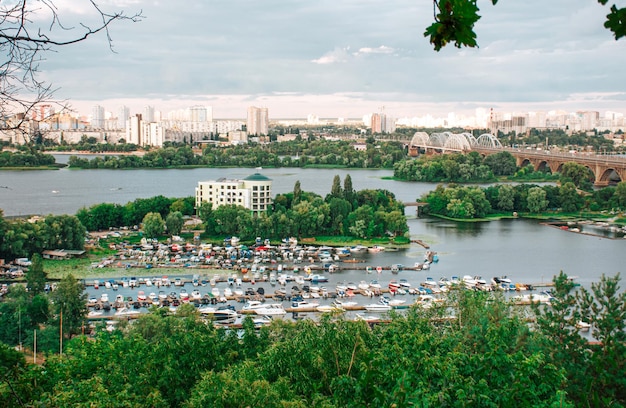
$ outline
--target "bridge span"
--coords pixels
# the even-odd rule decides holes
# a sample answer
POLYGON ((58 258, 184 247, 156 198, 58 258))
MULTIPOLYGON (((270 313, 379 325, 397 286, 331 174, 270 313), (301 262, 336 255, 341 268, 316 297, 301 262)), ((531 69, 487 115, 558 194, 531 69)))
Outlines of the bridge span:
POLYGON ((616 175, 620 181, 626 181, 626 158, 607 155, 600 155, 584 153, 565 153, 542 150, 525 149, 504 147, 494 135, 488 134, 482 134, 477 138, 468 133, 455 134, 448 132, 428 134, 424 132, 416 132, 410 142, 409 147, 409 155, 416 156, 420 150, 430 153, 434 152, 442 154, 449 153, 468 153, 473 150, 484 156, 506 151, 515 157, 517 166, 522 167, 531 164, 535 170, 548 169, 553 173, 560 172, 564 164, 568 162, 574 162, 585 166, 593 173, 595 186, 607 186, 616 175))

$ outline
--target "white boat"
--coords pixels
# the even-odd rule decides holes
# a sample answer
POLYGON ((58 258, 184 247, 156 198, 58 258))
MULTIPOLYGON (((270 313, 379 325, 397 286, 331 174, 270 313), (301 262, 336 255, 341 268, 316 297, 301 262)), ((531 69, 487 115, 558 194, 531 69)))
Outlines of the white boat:
POLYGON ((345 312, 344 308, 333 305, 321 305, 316 308, 317 311, 323 313, 334 313, 345 312))
POLYGON ((343 309, 348 308, 354 307, 358 306, 358 302, 352 301, 344 301, 339 299, 335 299, 335 300, 333 303, 334 305, 343 309))
POLYGON ((102 293, 100 299, 100 301, 104 303, 104 302, 108 302, 109 300, 108 294, 106 293, 102 293))
POLYGON ((522 305, 534 303, 544 303, 549 304, 553 297, 549 294, 545 292, 542 292, 538 294, 527 294, 513 297, 513 299, 516 304, 522 304, 522 305))
POLYGON ((577 328, 581 331, 586 332, 590 330, 591 326, 591 324, 582 320, 576 323, 576 328, 577 328))
POLYGON ((127 316, 125 317, 131 316, 135 316, 140 314, 141 312, 137 310, 127 309, 129 308, 123 307, 119 309, 118 309, 114 316, 122 317, 127 316))
POLYGON ((206 316, 210 316, 215 322, 224 323, 233 323, 237 320, 238 315, 236 311, 230 308, 218 308, 206 306, 198 309, 198 312, 202 315, 206 316))
POLYGON ((371 304, 365 305, 365 309, 370 312, 374 312, 383 313, 392 310, 391 306, 378 303, 374 304, 371 304))
POLYGON ((267 304, 260 308, 254 309, 255 313, 258 315, 274 316, 287 314, 285 310, 281 304, 271 303, 273 304, 267 304))
POLYGON ((231 288, 230 287, 226 287, 224 290, 224 296, 228 298, 229 297, 231 297, 233 293, 231 288))
POLYGON ((318 302, 302 300, 303 301, 298 301, 292 302, 291 308, 294 309, 314 309, 321 305, 318 302))
POLYGON ((91 310, 93 311, 89 311, 87 315, 87 318, 94 318, 98 317, 103 316, 104 312, 101 310, 91 310))
POLYGON ((365 246, 361 245, 357 245, 350 248, 350 250, 351 253, 361 253, 366 252, 368 248, 365 246))
POLYGON ((271 315, 269 316, 278 315, 282 315, 286 314, 286 312, 281 304, 277 303, 271 303, 267 304, 259 301, 249 301, 242 307, 242 311, 251 311, 259 315, 271 315))
POLYGON ((408 305, 406 304, 406 300, 402 299, 392 299, 388 297, 384 296, 383 295, 380 299, 379 303, 382 305, 387 305, 395 309, 408 308, 408 305))
POLYGON ((373 253, 383 252, 385 250, 385 246, 375 245, 374 246, 367 248, 368 252, 373 253))
POLYGON ((380 321, 380 317, 376 316, 365 315, 361 314, 356 314, 355 319, 355 321, 364 321, 370 323, 372 323, 380 321))
POLYGON ((263 315, 261 316, 256 316, 252 319, 255 326, 258 327, 270 325, 272 323, 272 319, 271 316, 263 315))
POLYGON ((371 280, 369 284, 370 288, 375 289, 381 289, 381 284, 377 281, 379 280, 371 280))
POLYGON ((328 278, 323 275, 319 275, 315 274, 310 276, 310 280, 313 282, 328 282, 328 278))
POLYGON ((214 286, 211 290, 212 295, 216 297, 219 297, 220 296, 220 292, 219 288, 215 287, 214 286))
POLYGON ((365 290, 369 288, 370 286, 371 285, 367 282, 363 280, 361 281, 360 281, 358 285, 358 289, 363 290, 365 290))

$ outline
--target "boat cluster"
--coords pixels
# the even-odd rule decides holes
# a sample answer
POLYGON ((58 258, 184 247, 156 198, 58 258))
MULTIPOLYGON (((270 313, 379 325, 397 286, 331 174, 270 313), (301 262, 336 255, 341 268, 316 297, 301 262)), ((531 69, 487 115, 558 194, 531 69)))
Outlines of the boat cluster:
POLYGON ((273 245, 267 240, 258 239, 255 245, 249 246, 241 244, 238 238, 232 237, 224 240, 224 245, 181 243, 161 243, 144 239, 140 244, 118 243, 109 246, 118 251, 116 255, 92 264, 93 268, 113 267, 124 268, 140 267, 145 268, 163 267, 168 268, 197 268, 232 269, 239 270, 244 273, 263 264, 269 264, 268 268, 276 268, 280 263, 289 264, 292 271, 297 272, 306 266, 313 269, 327 269, 337 268, 336 263, 366 252, 371 253, 383 252, 387 249, 383 246, 377 245, 369 247, 358 245, 348 247, 310 246, 298 245, 295 238, 286 239, 279 245, 273 245))

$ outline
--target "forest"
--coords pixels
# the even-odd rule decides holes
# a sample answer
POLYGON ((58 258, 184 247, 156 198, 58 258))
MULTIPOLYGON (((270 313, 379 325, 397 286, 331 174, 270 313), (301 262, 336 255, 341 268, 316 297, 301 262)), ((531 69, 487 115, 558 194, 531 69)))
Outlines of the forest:
POLYGON ((434 190, 427 193, 420 200, 429 204, 425 209, 426 214, 441 215, 457 219, 484 218, 490 216, 510 215, 514 212, 521 214, 535 214, 552 213, 552 215, 577 213, 581 211, 597 212, 601 211, 615 213, 626 208, 626 182, 621 182, 616 186, 605 187, 583 195, 573 182, 569 181, 559 185, 511 184, 498 184, 487 187, 450 185, 446 186, 440 185, 434 190))
POLYGON ((406 152, 401 143, 392 141, 376 142, 372 139, 365 150, 355 150, 352 141, 300 140, 266 144, 251 143, 224 147, 209 145, 202 150, 202 154, 196 154, 189 145, 171 146, 151 150, 140 156, 117 156, 95 157, 91 159, 72 156, 68 163, 71 168, 97 168, 116 169, 139 168, 169 168, 189 166, 226 167, 306 167, 325 166, 355 168, 392 168, 394 163, 405 156, 406 152))
MULTIPOLYGON (((373 325, 328 314, 318 322, 308 319, 299 321, 275 320, 271 325, 258 328, 247 318, 240 330, 221 329, 202 319, 190 304, 174 316, 157 309, 132 322, 121 321, 112 332, 99 325, 89 330, 80 319, 67 319, 72 328, 63 330, 65 339, 59 349, 59 304, 63 303, 57 294, 48 319, 53 328, 42 336, 47 342, 38 352, 36 365, 12 347, 16 340, 6 343, 6 332, 0 345, 0 407, 44 406, 51 407, 84 406, 129 407, 321 407, 414 406, 572 407, 576 406, 623 407, 626 403, 626 294, 619 288, 620 274, 592 284, 590 289, 578 287, 563 272, 554 278, 553 304, 519 308, 496 292, 452 290, 443 302, 429 308, 412 307, 403 315, 393 313, 387 322, 373 325), (579 321, 592 322, 592 341, 577 328, 579 321)), ((33 300, 31 292, 12 290, 1 305, 2 328, 7 329, 7 317, 29 319, 21 339, 28 348, 39 325, 30 316, 42 308, 27 307, 33 300)), ((71 288, 62 289, 70 296, 71 288)))

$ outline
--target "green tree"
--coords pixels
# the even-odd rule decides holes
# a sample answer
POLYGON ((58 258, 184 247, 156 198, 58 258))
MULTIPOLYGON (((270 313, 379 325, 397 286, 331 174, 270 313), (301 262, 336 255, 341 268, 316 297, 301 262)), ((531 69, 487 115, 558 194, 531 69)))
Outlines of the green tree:
POLYGON ((540 187, 533 187, 528 190, 527 201, 528 211, 536 213, 541 212, 545 210, 548 206, 548 202, 546 199, 546 192, 540 187))
POLYGON ((28 291, 33 297, 39 294, 44 292, 45 287, 47 283, 47 275, 44 270, 42 258, 40 254, 34 254, 32 257, 31 264, 26 274, 27 286, 28 291))
MULTIPOLYGON (((465 47, 477 47, 476 34, 474 31, 474 25, 480 18, 477 0, 433 0, 434 14, 434 22, 424 31, 424 36, 428 37, 435 50, 438 51, 449 43, 453 43, 458 48, 465 47)), ((610 30, 614 35, 616 40, 626 36, 626 7, 619 8, 614 4, 612 4, 606 19, 604 23, 604 27, 610 30)), ((597 0, 600 4, 607 5, 610 0, 597 0)), ((490 0, 492 4, 496 4, 498 0, 490 0)))
POLYGON ((583 165, 579 164, 575 162, 566 162, 562 167, 560 172, 561 174, 560 180, 563 185, 568 182, 572 182, 576 187, 585 190, 590 190, 592 186, 593 178, 593 174, 590 169, 583 165))
POLYGON ((622 181, 617 184, 614 194, 616 200, 618 205, 622 208, 626 208, 626 181, 622 181))
POLYGON ((584 203, 583 199, 578 192, 575 186, 572 182, 568 182, 559 187, 559 198, 561 203, 561 207, 563 211, 568 212, 573 212, 577 211, 581 209, 584 203))
POLYGON ((168 214, 166 218, 165 223, 167 230, 170 235, 178 235, 181 233, 184 222, 183 216, 181 212, 175 211, 177 212, 172 212, 168 214))
POLYGON ((333 179, 332 188, 331 187, 330 197, 333 198, 343 198, 343 193, 341 185, 341 180, 339 175, 335 175, 333 179))
POLYGON ((149 212, 145 215, 142 222, 142 228, 146 237, 150 238, 154 238, 159 236, 163 234, 165 224, 162 218, 160 213, 149 212))
POLYGON ((587 377, 588 385, 586 389, 591 390, 588 400, 588 405, 610 406, 617 405, 626 407, 626 378, 624 374, 626 370, 626 292, 620 289, 620 273, 613 277, 607 277, 603 274, 599 283, 591 283, 591 292, 584 287, 579 290, 578 302, 581 312, 582 320, 593 323, 593 337, 598 340, 598 345, 591 345, 590 368, 587 377))
POLYGON ((512 211, 514 208, 514 189, 509 185, 501 185, 498 187, 497 208, 504 211, 512 211))
POLYGON ((484 160, 484 164, 488 166, 495 176, 507 176, 512 175, 517 171, 516 161, 515 157, 510 153, 506 151, 501 152, 487 156, 484 160))
POLYGON ((294 205, 300 202, 302 193, 301 184, 299 180, 297 180, 294 186, 293 193, 293 203, 294 205))
POLYGON ((59 319, 59 324, 62 324, 62 334, 69 335, 79 333, 85 323, 85 319, 87 312, 87 296, 81 283, 71 274, 67 274, 58 284, 55 290, 52 291, 50 296, 53 302, 55 312, 59 319))

